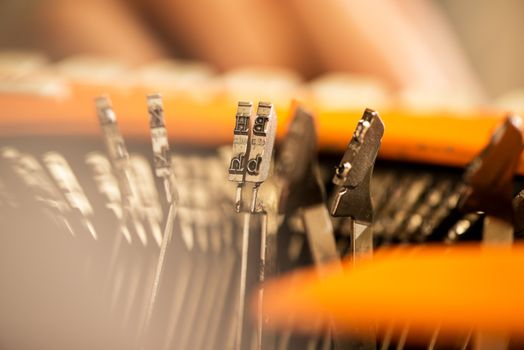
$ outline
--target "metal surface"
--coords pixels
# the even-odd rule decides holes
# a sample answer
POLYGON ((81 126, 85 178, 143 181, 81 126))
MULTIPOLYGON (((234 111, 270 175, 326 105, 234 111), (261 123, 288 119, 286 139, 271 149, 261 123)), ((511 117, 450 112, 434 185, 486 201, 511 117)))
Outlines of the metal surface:
POLYGON ((236 114, 236 120, 235 124, 231 159, 228 171, 229 176, 228 177, 229 181, 233 181, 237 182, 237 188, 235 198, 235 211, 241 212, 242 191, 245 181, 247 160, 249 147, 251 122, 252 106, 251 102, 239 102, 236 114))
MULTIPOLYGON (((370 227, 373 221, 373 210, 370 186, 375 160, 377 156, 384 130, 384 125, 377 112, 366 109, 356 128, 347 148, 336 170, 332 181, 336 186, 331 203, 331 216, 348 218, 348 224, 344 227, 350 231, 343 234, 350 237, 350 257, 353 264, 357 264, 362 258, 369 258, 373 251, 373 233, 370 227)), ((347 347, 361 349, 376 349, 376 332, 372 326, 366 329, 354 328, 361 336, 357 338, 351 338, 336 346, 340 348, 347 347)))
POLYGON ((112 108, 111 103, 107 97, 100 97, 96 99, 96 107, 102 133, 106 147, 106 151, 113 170, 117 179, 121 195, 122 206, 123 212, 122 211, 123 222, 130 223, 142 244, 147 244, 147 236, 144 228, 138 217, 137 208, 137 197, 133 190, 129 164, 129 154, 123 138, 118 127, 116 116, 112 108))
POLYGON ((370 191, 370 183, 374 165, 384 131, 384 125, 377 112, 369 109, 366 109, 354 132, 353 136, 343 157, 338 167, 333 178, 333 183, 340 188, 333 198, 331 205, 331 214, 334 216, 352 217, 359 221, 366 222, 371 222, 373 218, 370 191))

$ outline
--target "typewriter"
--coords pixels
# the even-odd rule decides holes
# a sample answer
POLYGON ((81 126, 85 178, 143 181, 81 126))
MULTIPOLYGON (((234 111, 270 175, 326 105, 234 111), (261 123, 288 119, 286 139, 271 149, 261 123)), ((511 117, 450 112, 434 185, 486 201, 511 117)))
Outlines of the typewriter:
MULTIPOLYGON (((440 339, 436 333, 413 342, 407 327, 396 337, 390 329, 380 334, 371 329, 364 338, 341 334, 333 327, 313 321, 314 335, 268 327, 264 318, 248 307, 253 299, 263 305, 265 281, 308 266, 322 274, 325 266, 347 258, 357 265, 384 247, 438 242, 451 245, 466 241, 509 245, 523 233, 521 181, 522 120, 501 110, 434 106, 425 110, 406 105, 375 91, 356 100, 326 98, 334 81, 326 80, 303 85, 280 76, 248 75, 249 87, 235 74, 212 75, 199 65, 168 61, 131 72, 103 61, 79 59, 53 65, 43 63, 39 57, 4 53, 0 86, 0 216, 1 234, 0 343, 3 349, 360 349, 453 349, 488 348, 488 341, 474 345, 475 331, 456 339, 440 339)), ((506 348, 519 346, 509 337, 496 340, 506 348)))

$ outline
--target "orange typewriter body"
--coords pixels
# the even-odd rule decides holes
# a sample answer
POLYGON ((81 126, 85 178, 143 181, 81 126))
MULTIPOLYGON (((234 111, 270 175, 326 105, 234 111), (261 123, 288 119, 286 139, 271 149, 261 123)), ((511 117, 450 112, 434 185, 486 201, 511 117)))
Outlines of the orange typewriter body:
MULTIPOLYGON (((206 92, 204 98, 198 95, 198 87, 190 87, 186 90, 165 89, 158 91, 140 84, 96 83, 64 78, 61 82, 67 91, 59 96, 15 90, 0 89, 0 135, 96 135, 99 130, 94 107, 94 98, 103 94, 110 96, 120 121, 120 126, 125 136, 139 139, 148 137, 147 112, 145 106, 145 96, 150 93, 159 92, 163 95, 170 139, 176 143, 206 146, 215 146, 229 143, 232 137, 231 132, 236 104, 241 94, 233 94, 226 89, 214 88, 212 93, 206 92)), ((316 102, 306 89, 287 99, 274 101, 279 117, 278 137, 283 135, 288 124, 292 98, 298 98, 316 112, 320 152, 340 152, 347 146, 348 134, 366 107, 374 108, 380 112, 386 126, 386 130, 379 156, 385 159, 463 167, 483 148, 488 141, 492 131, 503 119, 508 111, 488 107, 456 108, 410 108, 400 103, 381 106, 338 107, 316 102)), ((524 174, 524 163, 522 161, 517 173, 524 174)))

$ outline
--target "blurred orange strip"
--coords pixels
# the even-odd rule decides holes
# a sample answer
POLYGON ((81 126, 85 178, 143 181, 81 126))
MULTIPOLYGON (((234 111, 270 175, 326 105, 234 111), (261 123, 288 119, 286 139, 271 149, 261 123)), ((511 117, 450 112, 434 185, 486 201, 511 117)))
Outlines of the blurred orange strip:
POLYGON ((350 268, 348 262, 344 272, 335 270, 322 279, 312 270, 299 272, 267 284, 265 291, 265 312, 273 326, 292 327, 308 330, 317 318, 330 316, 338 330, 352 331, 355 326, 375 322, 383 326, 392 322, 397 325, 410 324, 410 331, 421 332, 440 326, 443 332, 454 334, 470 331, 474 327, 483 331, 496 332, 508 331, 524 334, 524 323, 522 319, 524 312, 524 244, 517 244, 512 247, 444 246, 403 247, 383 250, 376 254, 373 260, 361 263, 355 268, 350 268), (294 323, 290 324, 290 315, 294 315, 294 323))
MULTIPOLYGON (((415 111, 391 108, 379 111, 386 125, 386 129, 380 154, 381 158, 457 166, 464 166, 485 146, 492 131, 505 116, 502 111, 484 110, 472 110, 467 112, 415 111)), ((97 135, 99 130, 94 109, 93 98, 106 90, 111 98, 123 132, 128 137, 149 138, 145 98, 148 92, 138 88, 130 90, 83 86, 76 86, 69 97, 61 99, 28 95, 0 94, 0 135, 39 134, 97 135)), ((177 93, 164 96, 167 125, 171 140, 176 143, 194 144, 208 146, 227 144, 231 142, 236 101, 226 94, 219 94, 204 102, 188 94, 177 93)), ((328 110, 316 107, 320 151, 340 151, 344 150, 365 107, 372 107, 363 105, 361 109, 345 110, 328 110)), ((288 124, 289 105, 276 105, 279 118, 279 136, 283 135, 288 124)), ((524 176, 524 162, 521 162, 518 172, 524 176)))

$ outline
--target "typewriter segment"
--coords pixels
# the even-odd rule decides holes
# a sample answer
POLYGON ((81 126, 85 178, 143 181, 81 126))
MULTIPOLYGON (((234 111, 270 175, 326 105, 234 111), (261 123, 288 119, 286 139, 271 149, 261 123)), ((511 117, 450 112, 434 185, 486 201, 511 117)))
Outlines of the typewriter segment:
POLYGON ((521 118, 510 114, 493 133, 490 141, 465 169, 389 161, 376 158, 389 127, 375 110, 365 109, 357 123, 344 125, 348 145, 344 152, 318 152, 316 115, 304 105, 294 101, 284 130, 277 130, 277 111, 271 102, 239 102, 230 120, 230 144, 219 147, 186 148, 170 138, 169 129, 177 130, 176 116, 164 104, 161 94, 151 94, 143 98, 143 113, 150 129, 150 140, 124 137, 120 129, 123 125, 108 96, 98 97, 93 105, 93 119, 97 116, 101 132, 96 136, 71 137, 65 136, 3 137, 0 141, 0 224, 2 228, 0 310, 11 317, 2 317, 1 329, 24 329, 23 324, 35 331, 31 337, 13 333, 3 346, 30 349, 201 349, 264 350, 319 349, 499 349, 518 348, 519 339, 509 333, 492 335, 474 328, 453 337, 443 336, 438 323, 423 336, 411 332, 409 324, 353 324, 350 330, 340 327, 329 315, 310 321, 307 333, 292 325, 302 320, 290 312, 286 317, 289 328, 274 327, 270 313, 265 313, 265 287, 268 282, 306 268, 319 277, 367 266, 376 250, 443 244, 450 247, 467 243, 509 247, 522 238, 524 209, 520 178, 514 180, 523 146, 521 118))

